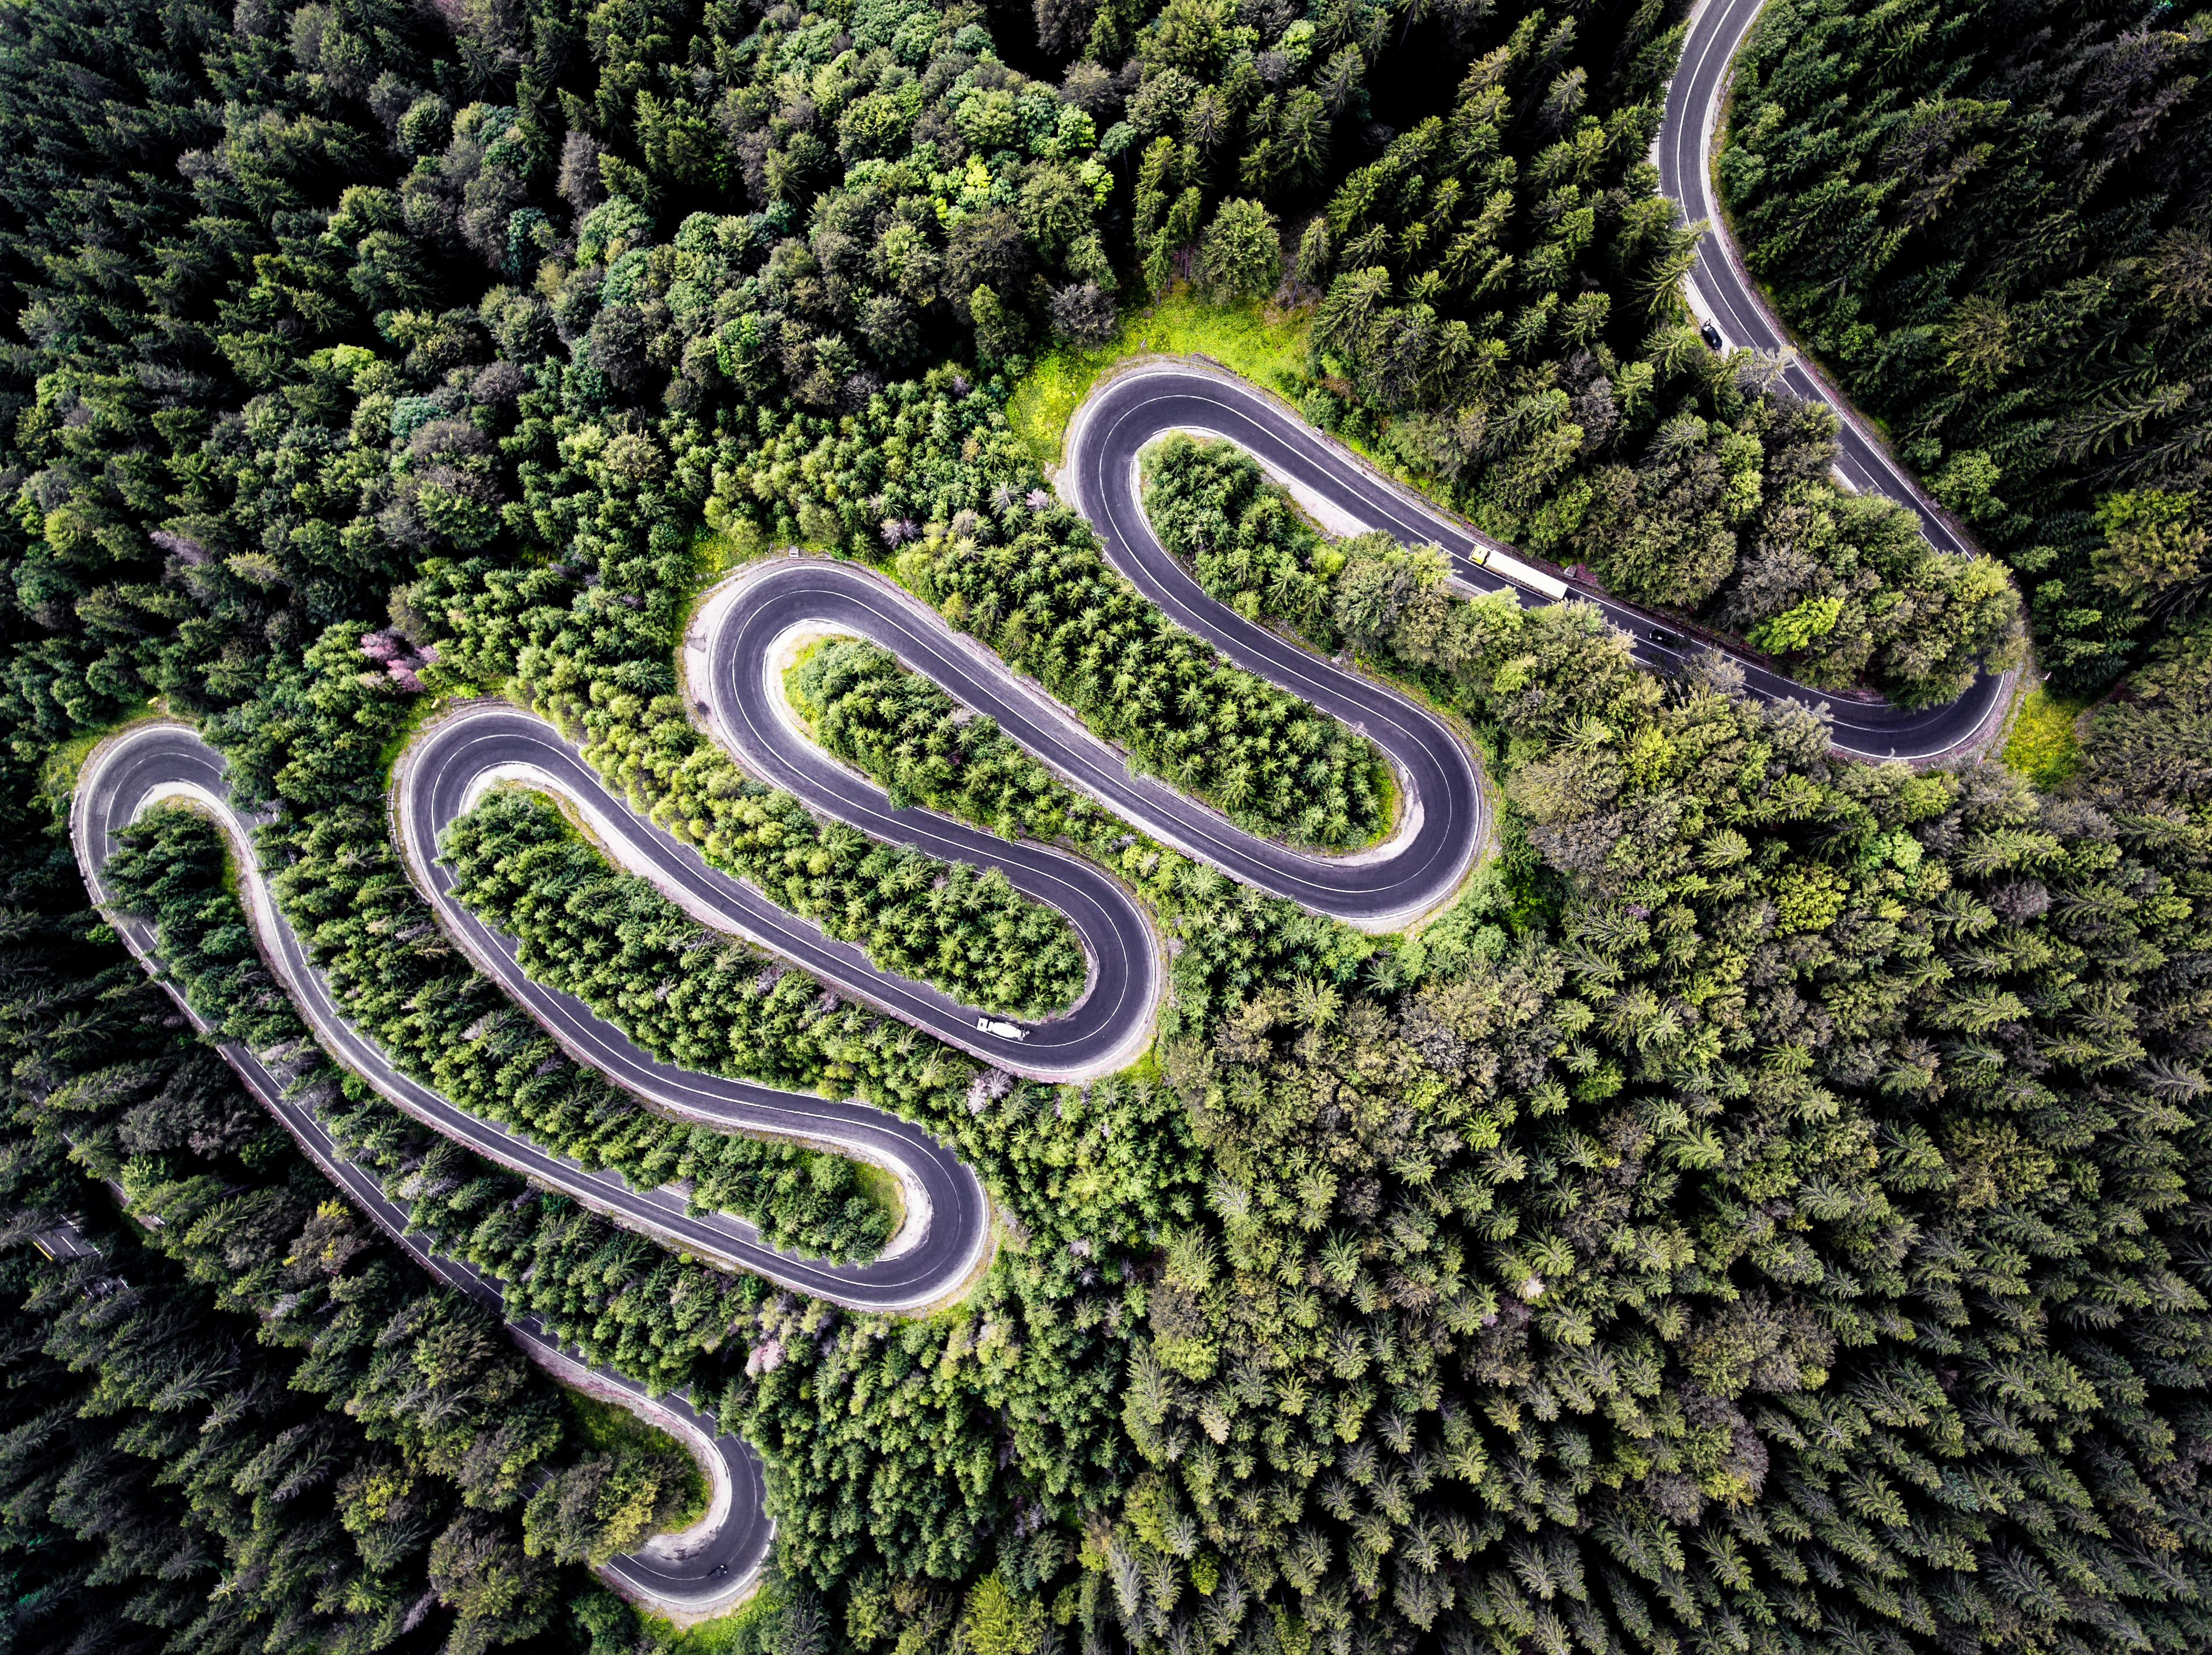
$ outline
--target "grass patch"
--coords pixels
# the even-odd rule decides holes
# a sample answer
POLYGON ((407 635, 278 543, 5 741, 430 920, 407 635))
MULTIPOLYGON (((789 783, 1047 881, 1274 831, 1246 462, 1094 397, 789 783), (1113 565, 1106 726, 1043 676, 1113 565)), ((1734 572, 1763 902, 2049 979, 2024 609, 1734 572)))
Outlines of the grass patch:
POLYGON ((641 1612, 637 1615, 646 1637, 641 1648, 655 1655, 768 1655, 782 1646, 787 1597, 783 1585, 774 1575, 772 1570, 757 1591, 731 1612, 680 1629, 666 1620, 641 1612))
POLYGON ((690 550, 698 587, 703 589, 728 572, 770 551, 767 535, 749 520, 723 520, 726 526, 718 527, 712 522, 702 524, 695 533, 690 550))
POLYGON ((871 1162, 855 1158, 852 1163, 855 1183, 859 1193, 885 1213, 890 1220, 890 1233, 895 1235, 904 1217, 903 1198, 897 1178, 887 1170, 871 1162))
POLYGON ((1180 281, 1158 305, 1126 313, 1116 338, 1091 351, 1063 347, 1042 356, 1016 386, 1007 405, 1008 418, 1017 435, 1043 465, 1059 463, 1066 423, 1101 374, 1122 358, 1145 352, 1203 355, 1261 386, 1280 390, 1304 372, 1312 316, 1310 307, 1287 313, 1273 310, 1254 299, 1223 305, 1206 303, 1180 281))
POLYGON ((1371 846, 1382 843, 1399 827, 1402 800, 1393 767, 1377 749, 1371 782, 1380 800, 1382 825, 1364 843, 1364 846, 1371 846))
POLYGON ((2081 751, 2074 725, 2090 697, 2061 696, 2040 685, 2026 695, 2002 752, 2002 762, 2042 789, 2051 789, 2074 775, 2081 766, 2081 751))
POLYGON ((670 1531, 688 1527, 705 1514, 710 1493, 706 1477, 684 1445, 671 1433, 654 1427, 626 1408, 562 1383, 561 1387, 576 1435, 593 1451, 612 1451, 626 1449, 659 1457, 674 1456, 685 1467, 684 1498, 670 1531))
POLYGON ((426 724, 452 701, 463 698, 477 686, 445 687, 434 685, 430 692, 413 696, 405 721, 379 752, 378 768, 385 794, 389 795, 392 787, 397 760, 404 750, 426 724))
POLYGON ((241 910, 247 910, 247 892, 242 867, 238 852, 228 834, 221 831, 221 825, 217 823, 219 841, 223 851, 220 887, 239 903, 241 910))
MULTIPOLYGON (((801 676, 805 667, 834 639, 827 635, 808 639, 799 646, 781 675, 781 686, 786 702, 810 733, 813 731, 823 709, 801 689, 801 676)), ((847 635, 836 635, 841 641, 847 635)))

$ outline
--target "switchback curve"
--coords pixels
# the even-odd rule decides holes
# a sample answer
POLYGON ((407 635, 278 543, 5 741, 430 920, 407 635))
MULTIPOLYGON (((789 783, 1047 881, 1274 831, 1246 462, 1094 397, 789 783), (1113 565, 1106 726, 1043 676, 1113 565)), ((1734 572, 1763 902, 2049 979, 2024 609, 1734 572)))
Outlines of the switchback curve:
MULTIPOLYGON (((1154 537, 1134 486, 1139 453, 1152 441, 1177 429, 1225 437, 1250 453, 1302 502, 1338 520, 1388 532, 1404 544, 1434 543, 1449 554, 1455 578, 1479 591, 1509 591, 1524 604, 1571 599, 1593 604, 1630 640, 1638 662, 1656 672, 1679 667, 1689 647, 1654 639, 1669 624, 1632 604, 1577 589, 1517 562, 1505 547, 1441 512, 1311 427, 1286 406, 1233 374, 1192 362, 1164 360, 1139 365, 1101 382, 1079 408, 1067 432, 1060 487, 1098 530, 1110 561, 1177 622, 1200 633, 1239 664, 1273 678, 1313 657, 1214 601, 1154 537)), ((1981 673, 1959 699, 1940 707, 1906 710, 1881 701, 1841 700, 1791 680, 1735 651, 1726 651, 1742 671, 1747 692, 1762 701, 1826 705, 1832 746, 1847 755, 1870 760, 1929 760, 1953 751, 1985 729, 2008 693, 2009 677, 1981 673)), ((1365 716, 1301 688, 1298 692, 1351 722, 1365 716)))
MULTIPOLYGON (((439 832, 498 781, 518 781, 563 797, 589 818, 605 846, 707 923, 747 934, 964 1048, 980 1050, 970 1011, 923 987, 881 973, 627 810, 551 724, 509 705, 480 703, 431 723, 402 754, 392 803, 413 878, 468 953, 582 1062, 672 1113, 727 1128, 779 1133, 888 1165, 901 1177, 910 1220, 880 1258, 836 1268, 768 1249, 750 1226, 724 1214, 691 1217, 677 1190, 633 1190, 614 1172, 592 1173, 453 1104, 405 1075, 345 1019, 261 879, 247 823, 232 807, 222 758, 187 726, 141 724, 101 744, 85 763, 72 806, 72 842, 94 900, 112 910, 100 872, 120 831, 152 803, 187 800, 216 818, 235 849, 256 934, 322 1046, 409 1114, 490 1159, 702 1256, 862 1310, 914 1311, 940 1299, 979 1266, 989 1246, 989 1205, 972 1172, 919 1129, 876 1110, 688 1071, 654 1059, 574 998, 529 981, 511 943, 462 909, 434 853, 439 832)), ((1006 842, 927 811, 892 811, 884 794, 838 765, 794 727, 767 672, 775 636, 800 626, 833 626, 875 639, 984 712, 1057 770, 1170 843, 1268 890, 1371 927, 1401 922, 1446 899, 1480 846, 1484 806, 1470 755, 1442 721, 1400 696, 1296 648, 1261 659, 1246 644, 1237 658, 1364 730, 1398 766, 1405 818, 1385 845, 1346 858, 1307 855, 1254 837, 1163 785, 1131 776, 1114 749, 906 594, 853 565, 812 561, 757 568, 716 595, 702 642, 708 712, 725 739, 762 774, 827 812, 884 837, 1006 870, 1026 891, 1070 915, 1092 967, 1085 998, 1032 1044, 978 1054, 1046 1079, 1081 1079, 1122 1067, 1142 1050, 1164 977, 1148 924, 1127 893, 1091 865, 1042 847, 1006 842)), ((757 1561, 767 1544, 757 1466, 743 1445, 724 1438, 717 1506, 726 1519, 678 1559, 647 1551, 622 1562, 625 1579, 663 1601, 717 1592, 733 1555, 757 1561)), ((328 1174, 440 1275, 494 1304, 496 1286, 406 1239, 405 1220, 255 1055, 228 1044, 225 1055, 328 1174)), ((151 967, 153 939, 139 922, 112 913, 118 931, 151 967)), ((1219 646, 1235 628, 1195 607, 1181 618, 1219 646)), ((714 1445, 696 1416, 672 1404, 666 1416, 690 1438, 714 1445)), ((548 1362, 568 1361, 526 1326, 516 1334, 548 1362)))

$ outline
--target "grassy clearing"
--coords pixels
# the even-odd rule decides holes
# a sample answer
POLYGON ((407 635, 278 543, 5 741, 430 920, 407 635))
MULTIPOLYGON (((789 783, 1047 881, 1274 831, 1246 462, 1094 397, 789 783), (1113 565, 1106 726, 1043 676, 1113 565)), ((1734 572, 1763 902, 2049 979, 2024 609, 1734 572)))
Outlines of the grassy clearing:
POLYGON ((238 902, 242 909, 247 908, 247 894, 244 873, 237 849, 228 833, 219 831, 222 824, 218 823, 219 840, 223 850, 222 872, 220 883, 222 890, 238 902))
POLYGON ((386 797, 392 792, 397 760, 405 748, 426 724, 454 700, 462 699, 477 688, 472 685, 447 689, 441 687, 433 693, 413 696, 404 722, 379 752, 379 772, 386 797))
POLYGON ((612 1451, 625 1448, 659 1457, 674 1456, 683 1463, 687 1478, 682 1506, 672 1525, 672 1532, 696 1523, 707 1511, 709 1492, 706 1477, 684 1444, 672 1435, 652 1425, 627 1409, 564 1384, 561 1387, 576 1433, 593 1451, 612 1451))
POLYGON ((833 639, 830 634, 805 639, 792 653, 790 660, 782 670, 781 681, 784 698, 793 712, 811 733, 822 709, 803 691, 800 680, 802 671, 833 639))
MULTIPOLYGON (((1204 302, 1180 281, 1159 305, 1125 315, 1121 332, 1111 343, 1091 352, 1060 349, 1039 358, 1011 395, 1006 412, 1014 432, 1041 465, 1055 465, 1061 459, 1064 434, 1073 414, 1103 373, 1128 356, 1146 353, 1202 355, 1267 389, 1294 398, 1314 382, 1309 344, 1314 306, 1284 312, 1250 300, 1224 306, 1204 302)), ((1392 452, 1385 452, 1358 429, 1340 427, 1332 435, 1381 471, 1437 500, 1438 479, 1410 469, 1392 452)))
POLYGON ((2002 751, 2002 762, 2040 788, 2048 789, 2067 780, 2081 768, 2081 753, 2074 723, 2088 703, 2088 697, 2062 697, 2040 685, 2026 695, 2002 751))
POLYGON ((1381 843, 1397 831, 1400 825, 1403 800, 1394 769, 1378 751, 1374 764, 1371 782, 1381 802, 1381 826, 1355 850, 1381 843))
POLYGON ((1015 433, 1043 465, 1058 464, 1067 422, 1100 374, 1121 359, 1143 352, 1206 355, 1257 384, 1279 391, 1304 370, 1312 314, 1310 307, 1287 313, 1271 309, 1256 300, 1218 306, 1200 301, 1184 283, 1177 283, 1168 296, 1155 306, 1126 313, 1119 336, 1103 346, 1086 351, 1064 348, 1042 356, 1015 388, 1006 411, 1015 433))
POLYGON ((748 520, 723 518, 720 513, 710 508, 709 518, 721 520, 720 527, 712 520, 698 528, 690 546, 697 589, 702 590, 731 571, 772 551, 764 532, 748 520))

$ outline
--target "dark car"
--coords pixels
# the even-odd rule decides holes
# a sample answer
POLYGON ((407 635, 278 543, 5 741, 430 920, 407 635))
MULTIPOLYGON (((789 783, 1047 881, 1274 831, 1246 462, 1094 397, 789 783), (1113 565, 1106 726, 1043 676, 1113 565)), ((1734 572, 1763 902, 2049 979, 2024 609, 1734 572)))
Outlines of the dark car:
POLYGON ((1723 350, 1723 339, 1717 326, 1711 320, 1702 323, 1699 330, 1701 337, 1709 348, 1716 351, 1723 350))
POLYGON ((1678 650, 1684 647, 1684 641, 1680 636, 1665 630, 1654 627, 1650 635, 1650 641, 1656 646, 1672 650, 1678 650))

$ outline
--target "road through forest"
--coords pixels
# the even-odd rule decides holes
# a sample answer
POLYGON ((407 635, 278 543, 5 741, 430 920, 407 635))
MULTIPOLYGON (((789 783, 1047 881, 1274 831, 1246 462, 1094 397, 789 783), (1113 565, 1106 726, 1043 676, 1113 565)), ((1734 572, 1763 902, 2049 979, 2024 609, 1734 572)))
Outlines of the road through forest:
MULTIPOLYGON (((257 934, 324 1046, 407 1112, 493 1160, 694 1255, 862 1311, 918 1311, 959 1289, 988 1256, 990 1205, 975 1174, 927 1132, 884 1111, 684 1069, 653 1058, 577 1001, 527 980, 511 943, 460 909, 434 855, 439 831, 495 782, 519 782, 562 796, 590 822, 605 849, 705 922, 750 937, 848 992, 1008 1070, 1051 1080, 1088 1079, 1127 1066, 1146 1046, 1165 976, 1152 924, 1120 884, 1088 861, 890 801, 805 738, 789 716, 771 669, 781 641, 812 629, 871 637, 1000 727, 1063 777, 1158 838, 1257 887, 1370 928, 1398 928, 1448 901, 1487 837, 1485 800, 1474 756, 1443 721, 1401 694, 1246 620, 1209 597, 1153 537, 1137 495, 1137 455, 1170 429, 1205 431, 1236 441, 1332 517, 1444 547, 1462 581, 1534 601, 1595 600, 1655 670, 1679 662, 1642 611, 1565 588, 1390 483, 1265 393, 1215 369, 1158 362, 1107 380, 1071 423, 1060 487, 1098 531, 1109 559, 1156 604, 1227 657, 1361 731, 1386 752, 1400 781, 1401 820, 1385 843, 1354 856, 1320 856, 1253 837, 1164 782, 1132 773, 1117 749, 912 597, 857 564, 804 557, 758 563, 711 593, 683 648, 702 715, 746 769, 828 816, 936 855, 1004 869, 1018 889, 1065 914, 1083 942, 1091 975, 1080 1002, 1012 1041, 977 1028, 977 1013, 925 985, 884 973, 627 808, 551 724, 506 703, 471 703, 430 724, 403 756, 395 810, 416 882, 471 957, 581 1060, 667 1113, 730 1129, 774 1132, 878 1162, 900 1179, 908 1220, 879 1259, 842 1268, 777 1252, 729 1214, 689 1215, 679 1191, 633 1190, 470 1115, 399 1072, 346 1020, 261 879, 218 754, 181 723, 141 724, 102 745, 86 763, 72 810, 73 840, 94 901, 107 904, 100 872, 119 831, 153 803, 185 799, 216 818, 233 842, 257 934)), ((714 1471, 715 1503, 700 1525, 611 1565, 610 1576, 647 1602, 693 1614, 733 1599, 757 1570, 770 1536, 757 1458, 675 1397, 650 1402, 630 1381, 593 1369, 589 1380, 684 1435, 714 1471)), ((1713 220, 1705 158, 1731 55, 1758 10, 1758 0, 1711 0, 1692 24, 1659 141, 1662 186, 1691 217, 1713 220)), ((1831 703, 1836 746, 1867 758, 1935 757, 1987 727, 2004 688, 1986 676, 1950 706, 1909 712, 1879 703, 1831 703)), ((233 1043, 224 1054, 327 1173, 433 1270, 495 1308, 498 1286, 406 1238, 405 1214, 342 1157, 310 1110, 285 1098, 283 1078, 233 1043)), ((1729 252, 1709 239, 1691 281, 1729 344, 1776 350, 1782 339, 1729 252)), ((1950 528, 1845 411, 1843 468, 1850 483, 1912 505, 1938 546, 1957 547, 1950 528)), ((1824 697, 1744 660, 1747 689, 1765 699, 1824 697)), ((515 1335, 541 1361, 582 1372, 542 1328, 517 1324, 515 1335)), ((119 932, 150 963, 154 939, 141 923, 116 916, 119 932)), ((1833 399, 1800 365, 1784 382, 1799 394, 1833 399)))

